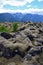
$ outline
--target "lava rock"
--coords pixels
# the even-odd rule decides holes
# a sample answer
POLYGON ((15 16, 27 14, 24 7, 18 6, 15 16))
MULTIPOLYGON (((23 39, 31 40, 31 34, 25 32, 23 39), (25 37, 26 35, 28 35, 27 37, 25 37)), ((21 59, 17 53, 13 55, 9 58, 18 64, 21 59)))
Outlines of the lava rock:
POLYGON ((26 50, 26 52, 30 50, 30 49, 33 47, 29 46, 28 47, 26 50))
POLYGON ((10 34, 5 32, 2 32, 1 35, 3 37, 6 39, 12 38, 14 37, 10 34))
POLYGON ((42 47, 41 46, 37 46, 35 50, 35 48, 31 48, 29 52, 29 54, 31 54, 33 56, 37 55, 35 54, 39 55, 42 51, 42 47))
POLYGON ((25 57, 24 57, 26 61, 27 59, 27 61, 32 59, 32 55, 28 54, 27 53, 25 57))
POLYGON ((32 27, 30 27, 30 30, 36 30, 32 27))
POLYGON ((42 44, 40 42, 36 41, 33 43, 37 46, 41 46, 42 44))
POLYGON ((43 30, 41 29, 39 29, 39 32, 40 34, 43 33, 43 30))
POLYGON ((25 53, 23 52, 19 52, 19 54, 23 59, 25 55, 25 53))
POLYGON ((32 41, 34 41, 34 36, 31 34, 27 34, 27 37, 32 41))
POLYGON ((4 47, 3 44, 0 44, 0 51, 2 51, 4 47))
POLYGON ((43 44, 43 40, 39 40, 41 39, 38 40, 36 41, 40 43, 43 44))
POLYGON ((11 48, 5 48, 3 52, 3 56, 8 59, 10 59, 12 57, 12 53, 10 49, 11 48))
POLYGON ((23 27, 18 30, 21 31, 25 29, 25 27, 23 27))
POLYGON ((14 48, 12 53, 13 57, 17 54, 21 56, 21 57, 25 57, 23 56, 25 55, 23 51, 22 53, 17 47, 15 50, 14 48))
POLYGON ((29 53, 30 55, 35 56, 35 51, 33 49, 29 51, 29 53))
POLYGON ((38 49, 34 52, 39 55, 42 51, 42 47, 40 46, 38 46, 35 48, 38 49))
POLYGON ((1 50, 0 55, 1 58, 3 56, 3 52, 1 50))
POLYGON ((14 49, 13 49, 12 53, 12 57, 14 57, 17 53, 18 55, 19 51, 18 48, 14 49))
POLYGON ((3 63, 0 59, 0 65, 5 65, 4 62, 3 63))
POLYGON ((31 63, 34 65, 40 65, 40 63, 36 62, 31 63))
POLYGON ((16 65, 15 62, 8 62, 8 64, 6 65, 16 65))
POLYGON ((15 41, 12 43, 16 43, 16 39, 15 41))

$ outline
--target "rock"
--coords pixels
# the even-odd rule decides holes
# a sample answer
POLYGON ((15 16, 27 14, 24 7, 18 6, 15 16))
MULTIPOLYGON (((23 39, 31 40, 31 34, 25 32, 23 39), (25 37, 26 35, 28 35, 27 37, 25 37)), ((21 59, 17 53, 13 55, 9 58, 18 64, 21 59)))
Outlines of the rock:
POLYGON ((3 56, 8 59, 10 59, 12 57, 12 53, 10 49, 9 48, 5 48, 3 52, 3 56))
POLYGON ((31 46, 33 46, 32 43, 28 37, 26 38, 22 41, 22 42, 31 46))
POLYGON ((40 46, 43 45, 39 42, 38 41, 34 41, 34 45, 36 46, 40 46))
POLYGON ((30 61, 24 61, 23 65, 39 65, 41 64, 36 61, 35 62, 33 61, 34 62, 30 61))
POLYGON ((0 44, 0 51, 2 51, 4 47, 3 44, 0 44))
POLYGON ((19 28, 18 26, 18 31, 22 31, 25 30, 26 27, 28 27, 28 24, 22 24, 22 26, 21 24, 19 28))
POLYGON ((13 49, 12 54, 13 57, 17 54, 21 53, 20 52, 18 48, 14 48, 16 49, 13 49))
POLYGON ((28 46, 26 50, 26 52, 30 50, 32 47, 33 46, 28 46))
POLYGON ((32 35, 35 39, 36 38, 38 37, 38 33, 32 33, 32 35))
POLYGON ((39 65, 43 65, 43 22, 36 22, 38 23, 34 22, 22 22, 18 23, 18 28, 17 32, 13 32, 12 23, 14 22, 8 23, 9 22, 5 23, 7 22, 4 23, 0 22, 0 25, 4 25, 12 30, 11 31, 10 33, 3 32, 1 33, 0 31, 0 65, 39 65), (5 64, 3 64, 3 63, 4 63, 5 64))
POLYGON ((41 46, 37 46, 37 47, 32 48, 29 50, 29 54, 33 55, 31 56, 39 55, 42 51, 42 47, 41 46))
POLYGON ((15 38, 10 38, 9 41, 13 42, 11 43, 16 43, 16 39, 15 38))
POLYGON ((2 32, 1 35, 3 37, 6 39, 7 39, 14 37, 10 34, 5 32, 2 32))
POLYGON ((12 47, 13 48, 14 47, 13 42, 10 41, 2 37, 0 40, 0 45, 1 43, 4 47, 8 48, 7 47, 11 48, 12 47))
POLYGON ((20 58, 24 58, 25 54, 25 52, 21 52, 18 54, 22 57, 20 58))
POLYGON ((3 52, 1 50, 0 55, 1 58, 3 56, 3 52))
POLYGON ((15 33, 14 32, 10 32, 11 35, 15 37, 16 37, 15 33))
POLYGON ((21 31, 25 29, 25 27, 22 27, 17 30, 20 31, 21 31))
POLYGON ((34 41, 34 36, 30 34, 27 34, 27 37, 32 41, 34 41))
POLYGON ((37 62, 33 62, 33 65, 39 65, 41 64, 37 62))
POLYGON ((23 58, 25 55, 25 53, 20 51, 17 47, 16 49, 13 49, 12 56, 13 54, 13 58, 16 54, 19 55, 23 58))
POLYGON ((0 44, 0 57, 4 56, 3 55, 3 52, 4 48, 3 44, 0 44))
POLYGON ((33 48, 32 47, 29 51, 29 54, 33 56, 35 56, 35 52, 33 48))
POLYGON ((16 43, 16 39, 15 41, 12 42, 15 43, 16 43))
POLYGON ((5 64, 1 61, 0 60, 0 65, 4 65, 5 64))
POLYGON ((6 65, 16 65, 15 62, 10 62, 6 65))
POLYGON ((32 59, 32 58, 31 54, 26 54, 25 58, 24 56, 25 60, 27 60, 28 61, 32 59))
POLYGON ((23 32, 19 32, 21 33, 16 34, 16 40, 17 42, 21 42, 22 44, 22 42, 26 37, 26 36, 23 32))
POLYGON ((36 39, 36 41, 42 44, 43 44, 43 39, 39 38, 40 39, 36 39))
POLYGON ((30 27, 30 30, 35 30, 35 28, 34 27, 30 27))
POLYGON ((39 31, 40 34, 43 33, 43 28, 40 28, 39 31))
POLYGON ((27 47, 31 46, 29 47, 33 46, 32 42, 28 39, 30 38, 25 38, 22 42, 23 46, 20 47, 24 50, 26 50, 27 48, 30 49, 27 47))

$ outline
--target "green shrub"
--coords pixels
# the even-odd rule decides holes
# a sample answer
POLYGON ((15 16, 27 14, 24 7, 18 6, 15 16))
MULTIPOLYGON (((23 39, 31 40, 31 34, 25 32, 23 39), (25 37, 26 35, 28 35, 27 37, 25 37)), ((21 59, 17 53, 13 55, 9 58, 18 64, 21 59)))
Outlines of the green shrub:
POLYGON ((0 25, 0 32, 8 32, 9 34, 10 30, 11 29, 6 28, 4 25, 0 25))
POLYGON ((16 23, 13 23, 13 31, 16 32, 17 32, 18 25, 17 21, 16 23))

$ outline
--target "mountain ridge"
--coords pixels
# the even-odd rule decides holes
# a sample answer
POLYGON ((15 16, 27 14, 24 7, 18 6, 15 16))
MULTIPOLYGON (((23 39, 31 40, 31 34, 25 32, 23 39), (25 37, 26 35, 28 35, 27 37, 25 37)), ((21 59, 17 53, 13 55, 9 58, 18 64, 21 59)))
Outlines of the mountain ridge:
POLYGON ((43 22, 43 15, 34 14, 26 13, 0 13, 0 22, 7 22, 5 21, 10 22, 17 22, 15 21, 20 22, 25 22, 29 21, 38 22, 43 22))

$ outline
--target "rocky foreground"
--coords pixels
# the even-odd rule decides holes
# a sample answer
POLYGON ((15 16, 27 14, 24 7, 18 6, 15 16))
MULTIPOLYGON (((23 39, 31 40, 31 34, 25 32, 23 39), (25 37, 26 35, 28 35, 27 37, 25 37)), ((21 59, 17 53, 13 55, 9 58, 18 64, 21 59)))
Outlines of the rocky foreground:
MULTIPOLYGON (((4 32, 0 33, 0 65, 43 65, 43 21, 41 24, 40 22, 38 23, 34 22, 36 23, 30 22, 22 22, 24 23, 21 22, 19 23, 18 24, 18 31, 17 32, 13 32, 13 31, 10 33, 8 33, 4 32)), ((6 23, 0 23, 0 25, 4 25, 9 28, 12 28, 12 23, 8 22, 4 22, 6 23)))

